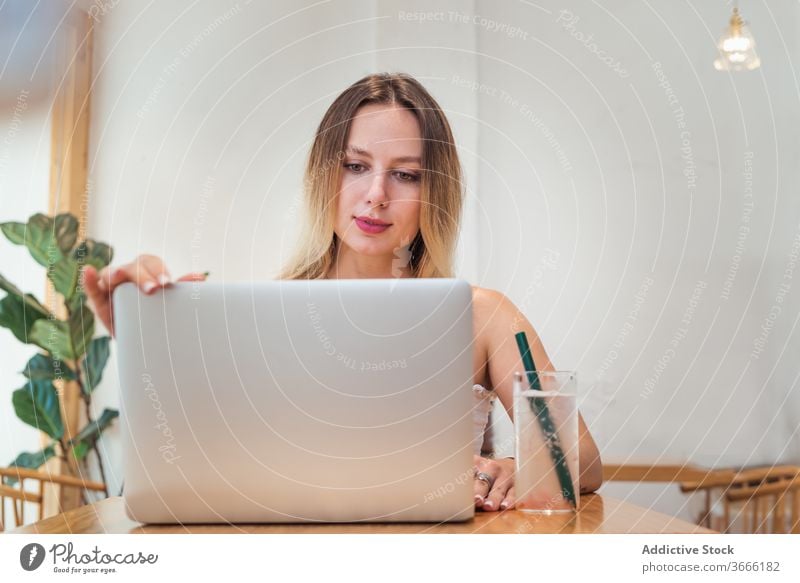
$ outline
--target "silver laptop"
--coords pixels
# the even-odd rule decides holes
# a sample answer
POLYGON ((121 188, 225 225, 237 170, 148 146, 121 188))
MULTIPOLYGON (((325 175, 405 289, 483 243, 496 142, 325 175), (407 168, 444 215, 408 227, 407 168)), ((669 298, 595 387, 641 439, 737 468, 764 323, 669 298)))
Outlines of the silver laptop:
POLYGON ((471 421, 473 368, 471 289, 467 282, 455 279, 361 279, 222 284, 181 282, 147 297, 130 283, 115 290, 114 311, 120 380, 124 468, 124 496, 129 517, 144 523, 188 523, 464 521, 474 516, 471 421))

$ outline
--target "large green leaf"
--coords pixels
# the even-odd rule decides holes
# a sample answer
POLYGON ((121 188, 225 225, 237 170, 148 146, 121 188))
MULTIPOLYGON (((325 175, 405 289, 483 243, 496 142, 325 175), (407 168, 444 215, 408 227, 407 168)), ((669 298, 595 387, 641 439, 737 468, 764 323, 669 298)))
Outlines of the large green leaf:
POLYGON ((30 294, 23 294, 20 289, 0 274, 0 289, 4 290, 8 295, 0 301, 0 326, 9 329, 20 341, 31 344, 31 331, 36 321, 50 317, 50 312, 34 297, 30 294))
POLYGON ((0 300, 0 326, 8 328, 20 341, 27 343, 36 343, 32 336, 33 330, 37 323, 47 321, 47 318, 39 311, 30 310, 27 303, 18 296, 7 295, 3 300, 0 300))
POLYGON ((25 304, 16 296, 8 295, 0 301, 0 326, 7 328, 21 341, 25 343, 32 343, 30 336, 32 327, 36 320, 31 321, 25 308, 25 304))
POLYGON ((79 265, 71 258, 71 252, 76 243, 78 232, 78 221, 72 214, 60 214, 53 218, 43 214, 34 214, 26 224, 12 222, 0 224, 0 228, 9 240, 16 244, 25 245, 34 259, 47 269, 47 276, 52 282, 55 289, 67 299, 71 298, 75 291, 78 279, 79 265))
POLYGON ((30 294, 24 294, 13 284, 0 275, 0 289, 7 291, 7 296, 0 301, 0 326, 7 328, 21 341, 27 343, 33 343, 30 337, 33 325, 38 320, 49 317, 49 311, 30 294))
POLYGON ((92 340, 94 333, 95 323, 94 314, 88 306, 82 301, 79 306, 72 310, 69 323, 72 342, 74 359, 79 360, 86 352, 87 348, 92 340))
POLYGON ((72 448, 72 453, 76 460, 80 460, 84 458, 90 450, 90 446, 84 442, 80 442, 75 444, 72 448))
POLYGON ((72 253, 77 241, 79 226, 77 218, 71 214, 60 214, 55 217, 54 224, 54 235, 62 258, 52 266, 52 270, 48 274, 56 290, 69 300, 75 292, 77 285, 81 266, 73 258, 72 253))
POLYGON ((58 320, 42 319, 36 321, 31 329, 30 336, 28 341, 37 345, 52 354, 54 358, 62 360, 74 360, 69 331, 69 326, 66 321, 58 320))
POLYGON ((35 317, 48 317, 50 314, 49 310, 38 301, 35 297, 30 294, 23 294, 23 292, 12 283, 6 279, 0 273, 0 289, 5 291, 10 295, 19 297, 21 301, 25 302, 26 309, 33 311, 37 316, 35 317))
POLYGON ((68 213, 60 214, 55 217, 54 232, 55 237, 60 250, 65 257, 69 257, 71 252, 75 246, 78 237, 79 223, 77 219, 74 215, 68 213))
POLYGON ((82 290, 78 289, 71 299, 66 303, 67 307, 69 313, 73 313, 81 309, 81 306, 87 303, 87 299, 82 290))
POLYGON ((12 400, 17 416, 24 422, 46 433, 54 439, 59 439, 63 436, 64 430, 60 411, 58 394, 52 383, 46 380, 30 380, 27 385, 13 392, 12 400))
POLYGON ((92 447, 105 429, 110 425, 113 420, 119 416, 118 410, 106 408, 99 418, 88 424, 82 429, 79 432, 74 438, 69 441, 69 445, 73 446, 82 443, 86 444, 88 447, 92 447))
MULTIPOLYGON (((9 464, 9 467, 17 467, 31 469, 38 469, 48 460, 56 455, 54 447, 51 445, 37 452, 26 452, 20 453, 14 461, 9 464)), ((14 485, 18 480, 12 477, 6 477, 5 482, 9 485, 14 485)))
POLYGON ((0 227, 8 239, 13 243, 26 246, 32 256, 41 266, 48 267, 54 260, 52 255, 62 256, 54 235, 54 222, 52 218, 42 214, 36 214, 31 216, 27 223, 3 223, 0 227))
POLYGON ((91 265, 99 271, 111 263, 113 256, 113 249, 107 245, 90 239, 86 239, 79 244, 72 253, 72 260, 76 262, 79 266, 87 265, 91 265))
POLYGON ((62 257, 49 268, 47 274, 55 289, 59 293, 67 300, 71 299, 76 292, 80 270, 78 264, 71 259, 62 257))
POLYGON ((25 235, 27 226, 25 223, 13 222, 6 222, 4 223, 0 223, 0 229, 9 241, 18 245, 25 245, 25 235))
POLYGON ((88 346, 85 358, 82 362, 82 369, 84 373, 84 391, 88 396, 98 386, 102 378, 102 374, 109 355, 109 350, 110 336, 104 336, 102 337, 94 338, 88 346))
POLYGON ((0 229, 12 243, 26 246, 36 261, 46 267, 52 262, 53 244, 63 256, 69 255, 74 247, 77 240, 79 225, 77 218, 69 213, 60 214, 53 218, 45 214, 37 213, 29 218, 28 223, 9 222, 0 224, 0 229))
POLYGON ((94 316, 92 312, 85 304, 81 304, 71 313, 69 321, 42 319, 34 323, 30 335, 32 342, 48 351, 56 358, 63 360, 78 360, 83 356, 94 332, 94 316))
POLYGON ((63 361, 59 361, 54 359, 49 355, 38 353, 30 359, 22 373, 26 377, 33 380, 53 380, 58 379, 71 380, 75 380, 76 376, 73 370, 63 361))

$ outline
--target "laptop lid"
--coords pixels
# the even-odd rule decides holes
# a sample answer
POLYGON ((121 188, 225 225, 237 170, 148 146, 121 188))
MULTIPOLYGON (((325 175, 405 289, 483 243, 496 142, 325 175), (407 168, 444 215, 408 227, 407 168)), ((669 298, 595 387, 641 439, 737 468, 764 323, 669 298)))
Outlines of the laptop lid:
POLYGON ((178 283, 147 297, 132 284, 121 285, 115 292, 114 310, 120 383, 126 506, 130 517, 141 522, 172 523, 178 522, 437 521, 464 520, 473 517, 471 393, 473 373, 471 288, 467 282, 454 279, 363 279, 357 280, 274 281, 261 283, 178 283))

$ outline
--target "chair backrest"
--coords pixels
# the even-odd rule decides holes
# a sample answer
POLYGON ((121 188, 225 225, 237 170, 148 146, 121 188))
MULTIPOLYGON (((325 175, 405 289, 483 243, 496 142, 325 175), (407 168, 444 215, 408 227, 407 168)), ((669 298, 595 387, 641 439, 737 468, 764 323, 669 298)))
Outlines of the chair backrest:
POLYGON ((800 466, 773 466, 769 467, 746 469, 736 472, 725 470, 711 473, 702 479, 682 482, 679 486, 683 492, 706 491, 706 503, 704 521, 711 524, 711 500, 715 495, 720 498, 723 506, 723 512, 720 525, 713 525, 723 532, 732 532, 734 523, 741 524, 745 533, 800 533, 800 466))
POLYGON ((38 506, 38 520, 44 519, 44 511, 45 483, 53 483, 65 487, 79 488, 85 491, 103 492, 107 493, 105 483, 85 480, 71 476, 57 475, 42 471, 13 467, 0 467, 0 532, 3 532, 6 524, 6 497, 12 501, 15 528, 25 523, 25 504, 29 503, 38 506), (25 486, 26 479, 36 481, 37 486, 35 491, 28 490, 25 486), (9 486, 1 480, 6 477, 17 479, 15 486, 9 486))

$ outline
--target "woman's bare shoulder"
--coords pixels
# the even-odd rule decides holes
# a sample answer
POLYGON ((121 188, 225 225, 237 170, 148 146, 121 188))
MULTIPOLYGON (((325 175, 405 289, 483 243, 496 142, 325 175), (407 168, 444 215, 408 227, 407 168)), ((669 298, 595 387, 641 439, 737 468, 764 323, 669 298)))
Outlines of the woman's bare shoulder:
POLYGON ((497 290, 472 285, 473 312, 476 319, 487 323, 493 320, 498 320, 513 319, 516 315, 518 310, 511 300, 503 293, 497 290))
POLYGON ((513 305, 506 295, 499 291, 494 289, 472 285, 473 299, 473 305, 478 309, 497 308, 501 308, 513 305))

